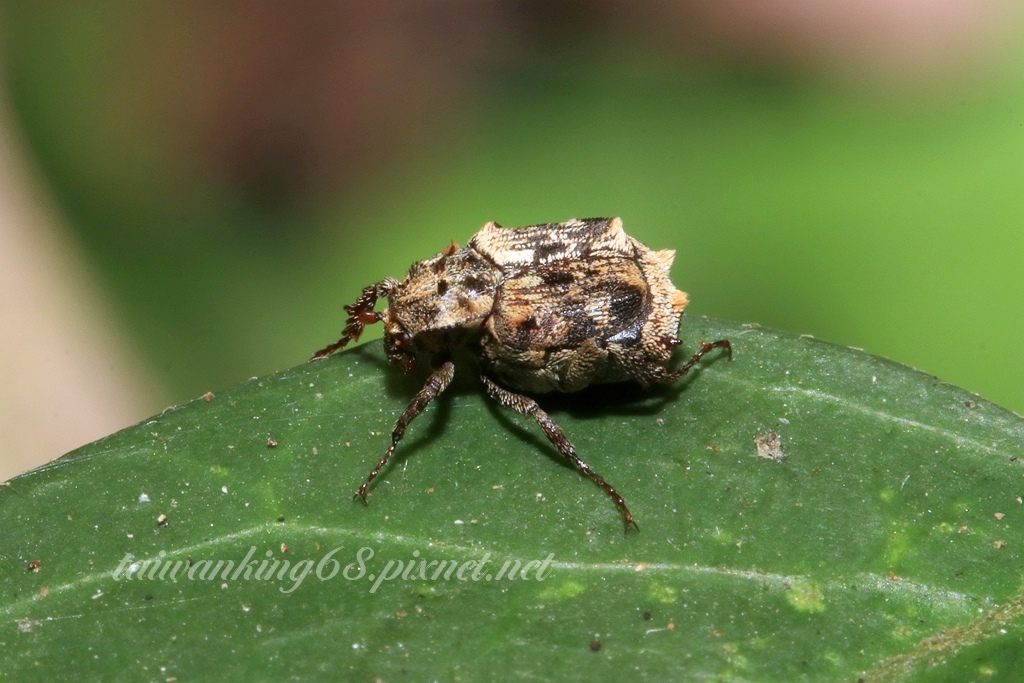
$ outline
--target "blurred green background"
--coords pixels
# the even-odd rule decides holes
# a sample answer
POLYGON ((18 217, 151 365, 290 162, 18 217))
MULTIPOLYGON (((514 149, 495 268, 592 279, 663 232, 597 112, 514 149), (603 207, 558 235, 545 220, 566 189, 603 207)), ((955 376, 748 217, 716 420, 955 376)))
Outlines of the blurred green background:
POLYGON ((930 44, 900 24, 871 35, 851 17, 835 19, 809 40, 807 25, 731 15, 707 2, 655 2, 640 9, 628 3, 456 2, 420 5, 357 3, 184 3, 161 5, 110 2, 99 8, 76 3, 8 3, 3 6, 6 82, 17 125, 68 222, 159 384, 153 394, 175 403, 300 362, 339 335, 347 305, 364 286, 468 237, 489 219, 508 227, 591 216, 622 216, 628 232, 650 246, 679 250, 672 277, 693 298, 690 313, 760 324, 854 346, 919 368, 1024 412, 1024 317, 1024 85, 1017 12, 1007 3, 977 3, 986 13, 946 20, 930 44))

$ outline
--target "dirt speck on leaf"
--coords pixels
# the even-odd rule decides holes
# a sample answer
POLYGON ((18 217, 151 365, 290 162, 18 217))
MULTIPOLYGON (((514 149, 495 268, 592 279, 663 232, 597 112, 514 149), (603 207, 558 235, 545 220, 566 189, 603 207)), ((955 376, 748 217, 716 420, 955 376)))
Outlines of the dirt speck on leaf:
POLYGON ((780 463, 785 461, 786 457, 782 450, 781 437, 775 430, 770 429, 765 432, 755 437, 754 440, 757 456, 764 459, 773 460, 780 463))

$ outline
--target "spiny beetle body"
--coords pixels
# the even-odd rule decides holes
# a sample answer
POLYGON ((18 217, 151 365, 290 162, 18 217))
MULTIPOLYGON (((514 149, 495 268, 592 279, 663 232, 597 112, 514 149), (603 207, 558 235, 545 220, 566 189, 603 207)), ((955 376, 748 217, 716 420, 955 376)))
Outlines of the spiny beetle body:
POLYGON ((673 350, 681 343, 676 334, 689 297, 674 287, 668 274, 676 252, 672 250, 653 251, 625 233, 620 219, 593 218, 510 229, 489 222, 461 249, 454 243, 436 256, 414 264, 401 282, 391 277, 366 287, 354 304, 344 307, 348 317, 340 340, 315 353, 313 360, 328 356, 359 337, 366 325, 382 321, 387 359, 406 372, 413 371, 419 358, 429 358, 434 370, 395 425, 390 445, 355 495, 365 503, 369 485, 392 456, 409 423, 449 386, 454 375, 453 350, 464 346, 480 359, 481 379, 489 395, 503 405, 533 418, 559 452, 614 500, 628 528, 637 526, 621 495, 581 459, 562 431, 528 394, 576 391, 593 384, 634 380, 645 386, 675 382, 713 348, 724 348, 732 355, 729 340, 704 342, 691 359, 674 371, 669 366, 673 350), (378 299, 389 301, 383 313, 374 311, 378 299))

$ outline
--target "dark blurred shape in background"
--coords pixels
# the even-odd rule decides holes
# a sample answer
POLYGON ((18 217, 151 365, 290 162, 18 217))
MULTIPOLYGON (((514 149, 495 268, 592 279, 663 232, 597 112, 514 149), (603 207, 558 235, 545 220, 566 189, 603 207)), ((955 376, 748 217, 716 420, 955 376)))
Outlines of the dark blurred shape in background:
POLYGON ((0 218, 7 242, 49 230, 57 238, 20 240, 60 255, 0 250, 0 270, 35 264, 41 282, 64 282, 64 294, 43 297, 28 317, 14 288, 0 294, 0 371, 5 391, 36 394, 33 420, 7 413, 0 422, 0 480, 158 410, 230 383, 300 362, 341 328, 342 309, 364 285, 471 235, 486 219, 517 225, 595 215, 622 215, 631 233, 654 247, 679 248, 675 280, 694 295, 694 311, 817 335, 916 365, 1019 410, 1024 409, 1021 304, 1024 89, 1021 84, 1021 8, 1009 0, 878 0, 829 4, 811 0, 570 1, 452 0, 432 3, 284 2, 137 4, 5 3, 3 41, 9 136, 5 171, 20 179, 0 189, 23 194, 0 218), (25 203, 47 204, 43 191, 23 190, 38 175, 59 210, 16 210, 25 203), (105 381, 71 381, 74 362, 88 364, 105 381), (12 349, 55 347, 32 363, 12 349), (100 339, 96 353, 81 353, 82 339, 100 339), (54 375, 54 357, 70 367, 54 375))

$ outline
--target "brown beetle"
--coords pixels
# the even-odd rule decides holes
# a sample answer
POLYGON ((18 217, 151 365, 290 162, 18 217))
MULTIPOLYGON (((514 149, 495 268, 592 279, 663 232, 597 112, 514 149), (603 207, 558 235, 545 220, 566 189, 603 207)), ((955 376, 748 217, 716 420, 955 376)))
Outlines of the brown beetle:
POLYGON ((688 297, 673 286, 668 273, 676 252, 672 250, 653 251, 624 233, 620 219, 593 218, 510 229, 489 222, 461 249, 454 243, 435 257, 414 264, 402 282, 390 277, 365 288, 354 304, 345 307, 348 317, 340 340, 315 353, 312 360, 323 358, 357 340, 366 325, 383 321, 386 357, 405 372, 412 372, 419 356, 429 357, 435 369, 394 426, 389 447, 355 494, 365 503, 369 485, 387 463, 410 422, 450 385, 455 371, 451 353, 457 347, 470 348, 480 360, 483 383, 490 396, 503 405, 533 418, 559 452, 614 500, 628 528, 637 526, 621 495, 580 457, 562 431, 527 393, 573 392, 593 384, 633 380, 643 385, 674 383, 715 347, 731 351, 730 341, 703 342, 690 360, 674 371, 668 368, 673 349, 681 343, 676 334, 688 297), (382 313, 373 309, 382 297, 390 304, 382 313))

